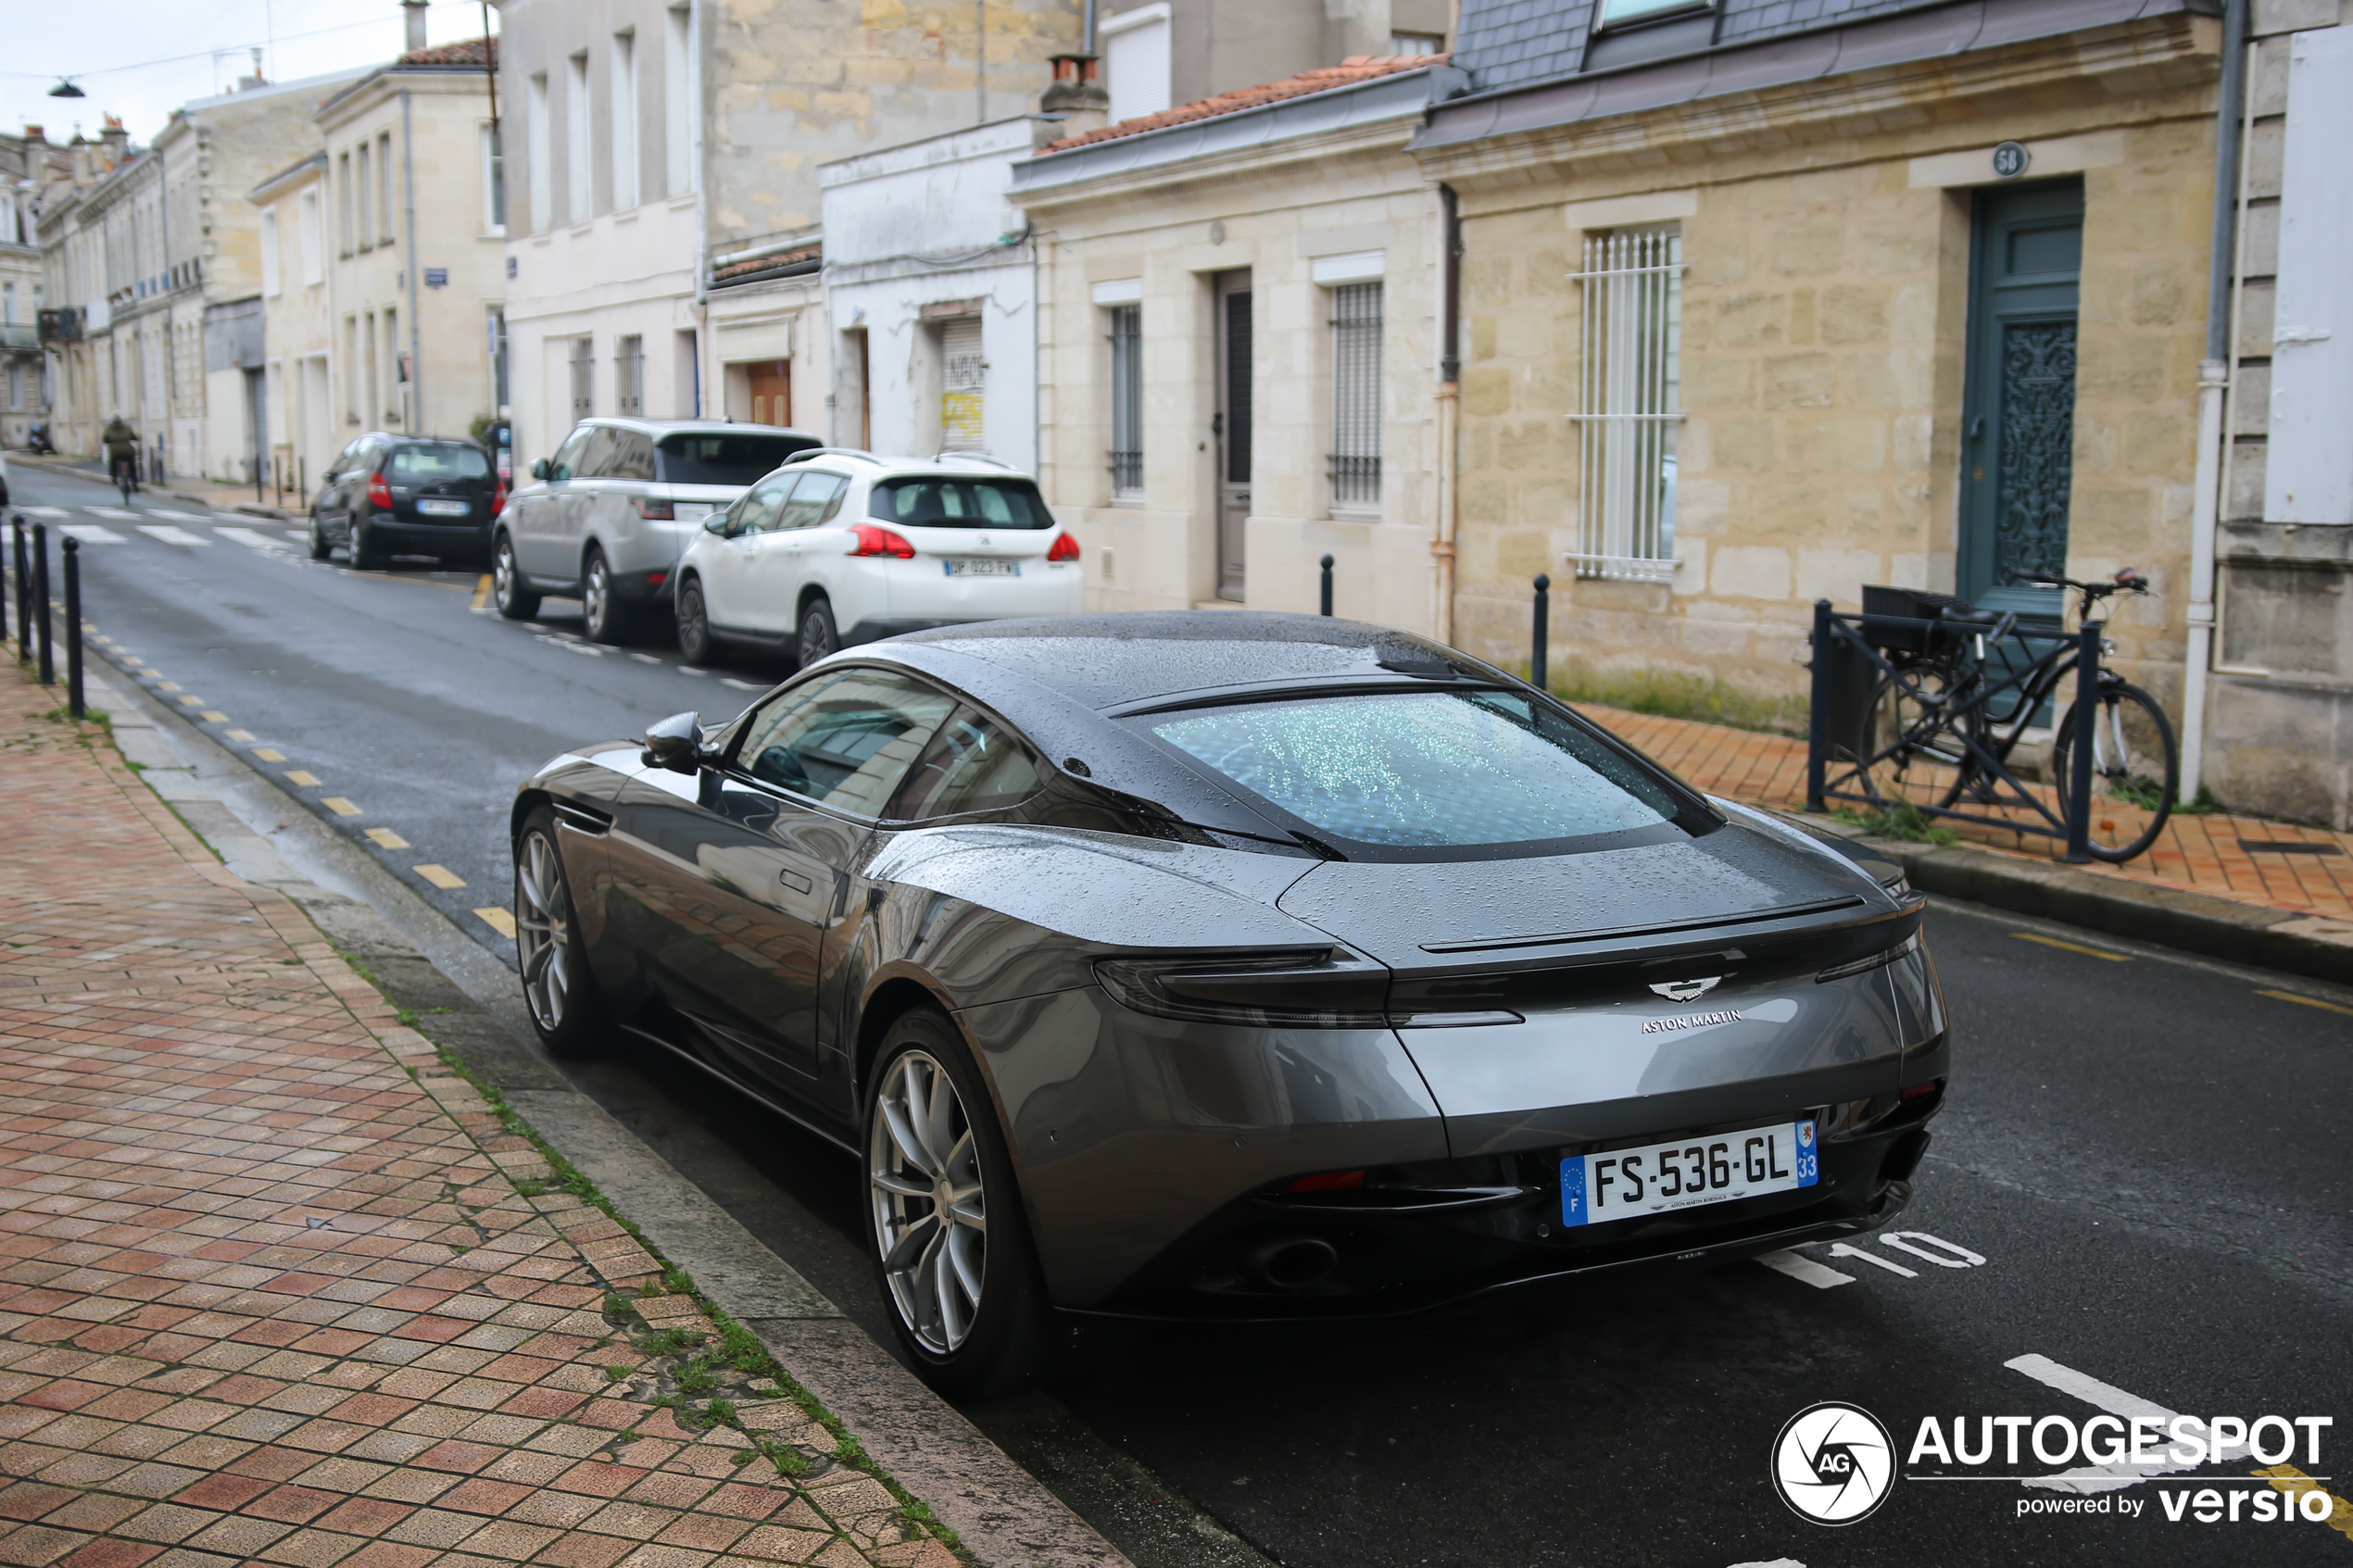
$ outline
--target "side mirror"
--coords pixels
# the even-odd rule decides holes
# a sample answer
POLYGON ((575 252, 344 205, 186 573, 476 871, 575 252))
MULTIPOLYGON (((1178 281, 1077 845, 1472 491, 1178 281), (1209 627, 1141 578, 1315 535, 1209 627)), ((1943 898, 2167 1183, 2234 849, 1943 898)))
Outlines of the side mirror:
POLYGON ((645 746, 641 758, 643 764, 688 774, 698 773, 702 762, 701 729, 697 712, 689 711, 671 716, 648 727, 644 733, 645 746))
POLYGON ((703 523, 704 530, 722 537, 731 536, 733 511, 732 508, 711 514, 703 523))
POLYGON ((548 464, 546 458, 533 460, 530 470, 531 476, 535 481, 546 481, 548 473, 548 464))

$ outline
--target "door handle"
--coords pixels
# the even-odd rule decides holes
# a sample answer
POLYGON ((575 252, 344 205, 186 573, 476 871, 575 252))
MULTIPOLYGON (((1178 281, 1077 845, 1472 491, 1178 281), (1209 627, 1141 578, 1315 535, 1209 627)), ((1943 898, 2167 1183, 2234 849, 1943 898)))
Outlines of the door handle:
POLYGON ((813 887, 812 879, 788 869, 779 869, 779 880, 782 884, 800 894, 806 895, 812 892, 813 887))

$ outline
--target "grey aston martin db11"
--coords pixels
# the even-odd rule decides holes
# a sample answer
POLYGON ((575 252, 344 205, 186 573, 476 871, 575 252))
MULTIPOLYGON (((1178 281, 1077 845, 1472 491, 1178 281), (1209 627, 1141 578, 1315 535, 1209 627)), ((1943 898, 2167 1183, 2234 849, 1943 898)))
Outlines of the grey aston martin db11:
POLYGON ((556 759, 522 787, 512 814, 522 982, 545 1044, 568 1056, 623 1035, 673 1051, 862 1160, 868 1236, 905 1348, 944 1388, 1003 1387, 1038 1366, 1058 1312, 1241 1320, 1403 1312, 1530 1283, 1654 1261, 1715 1262, 1873 1228, 1903 1208, 1949 1072, 1945 1009, 1900 867, 1691 788, 1553 698, 1462 653, 1390 629, 1323 618, 1216 612, 1091 616, 945 627, 834 654, 713 728, 687 715, 556 759))

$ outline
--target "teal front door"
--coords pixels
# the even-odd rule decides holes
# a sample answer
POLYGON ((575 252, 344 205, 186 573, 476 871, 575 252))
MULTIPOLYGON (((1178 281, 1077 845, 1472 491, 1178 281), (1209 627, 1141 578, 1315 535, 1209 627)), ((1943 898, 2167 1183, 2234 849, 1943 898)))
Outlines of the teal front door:
POLYGON ((2063 608, 2057 591, 2018 585, 2018 576, 2057 576, 2065 571, 2068 550, 2083 198, 2080 181, 1980 191, 1974 213, 1962 453, 1964 465, 1957 561, 1957 593, 1982 607, 2013 611, 2055 624, 2063 608))

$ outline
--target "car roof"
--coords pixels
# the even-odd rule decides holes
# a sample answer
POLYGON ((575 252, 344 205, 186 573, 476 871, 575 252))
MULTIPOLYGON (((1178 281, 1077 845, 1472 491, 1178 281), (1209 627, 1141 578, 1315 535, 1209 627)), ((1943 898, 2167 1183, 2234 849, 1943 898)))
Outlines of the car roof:
POLYGON ((982 621, 908 633, 876 646, 876 651, 906 648, 910 662, 949 671, 924 656, 932 652, 981 662, 1000 676, 1051 690, 1100 712, 1162 698, 1229 694, 1237 690, 1377 677, 1391 681, 1401 675, 1492 682, 1502 673, 1453 649, 1394 628, 1327 617, 1245 610, 1122 612, 982 621))
POLYGON ((578 423, 641 431, 658 439, 673 434, 690 433, 782 435, 815 441, 821 440, 813 433, 796 428, 733 420, 700 419, 661 420, 629 417, 599 417, 582 420, 578 423))
POLYGON ((787 458, 786 466, 809 468, 877 481, 912 477, 937 478, 995 478, 1036 483, 1035 475, 1000 460, 976 454, 945 453, 930 458, 909 456, 879 455, 863 449, 844 447, 822 447, 787 458))

